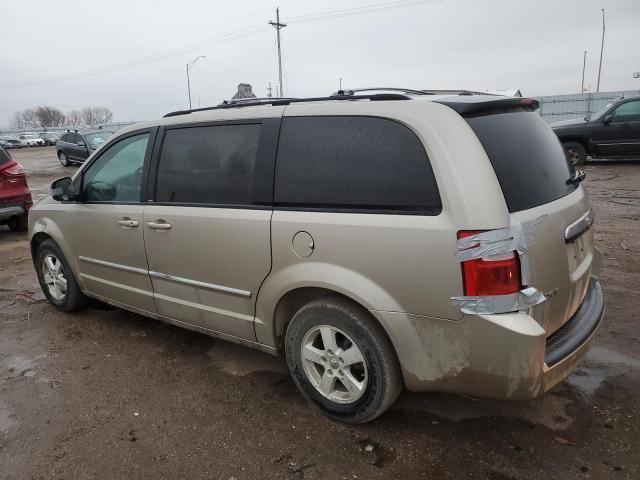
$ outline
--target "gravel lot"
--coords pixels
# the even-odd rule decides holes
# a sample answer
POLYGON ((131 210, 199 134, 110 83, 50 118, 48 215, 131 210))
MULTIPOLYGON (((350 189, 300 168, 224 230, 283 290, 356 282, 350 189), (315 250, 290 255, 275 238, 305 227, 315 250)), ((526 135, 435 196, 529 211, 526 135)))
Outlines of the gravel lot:
MULTIPOLYGON (((608 305, 605 322, 588 357, 569 379, 541 399, 524 403, 493 402, 448 395, 405 394, 389 414, 368 425, 352 427, 330 421, 307 407, 288 376, 283 360, 103 305, 71 315, 60 314, 44 300, 35 278, 25 234, 15 234, 0 226, 0 479, 129 479, 133 478, 246 479, 393 479, 397 478, 462 479, 640 479, 640 293, 640 163, 602 163, 588 166, 586 185, 596 209, 596 237, 606 256, 603 273, 608 305)), ((49 182, 76 169, 59 165, 52 146, 11 151, 27 170, 35 201, 46 194, 49 182)))

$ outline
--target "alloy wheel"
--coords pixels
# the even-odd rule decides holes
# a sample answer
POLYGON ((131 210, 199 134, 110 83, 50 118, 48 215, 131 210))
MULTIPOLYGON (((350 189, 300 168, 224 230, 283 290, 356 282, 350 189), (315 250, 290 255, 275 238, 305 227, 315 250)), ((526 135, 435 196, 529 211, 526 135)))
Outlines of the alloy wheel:
POLYGON ((61 261, 54 255, 49 253, 48 253, 43 259, 41 268, 44 281, 49 293, 55 300, 63 301, 67 293, 67 280, 65 271, 61 261))
POLYGON ((365 393, 368 381, 367 366, 363 353, 354 341, 343 331, 335 327, 327 325, 320 325, 312 328, 304 337, 301 346, 301 357, 305 374, 315 389, 326 398, 337 403, 346 404, 355 402, 365 393))

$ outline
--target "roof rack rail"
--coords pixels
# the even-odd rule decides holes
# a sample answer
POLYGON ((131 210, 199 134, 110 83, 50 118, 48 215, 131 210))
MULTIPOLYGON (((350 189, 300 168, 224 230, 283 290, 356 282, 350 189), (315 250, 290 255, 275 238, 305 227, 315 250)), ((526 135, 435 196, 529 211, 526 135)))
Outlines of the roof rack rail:
POLYGON ((421 91, 426 94, 435 95, 463 95, 467 96, 476 95, 497 96, 495 94, 470 90, 460 90, 452 89, 454 90, 444 89, 440 90, 436 89, 426 89, 421 91))
POLYGON ((249 102, 255 102, 253 103, 260 102, 269 103, 275 100, 291 100, 296 97, 249 97, 247 98, 243 98, 223 100, 219 105, 223 105, 242 104, 249 102))
POLYGON ((431 93, 421 90, 400 88, 394 87, 372 87, 368 88, 343 89, 333 93, 331 96, 352 96, 358 93, 375 91, 379 91, 400 92, 405 94, 424 95, 430 95, 431 93))
POLYGON ((213 107, 209 107, 171 112, 164 115, 164 118, 188 114, 197 112, 233 108, 240 108, 254 106, 270 105, 275 106, 288 105, 294 103, 301 103, 321 101, 333 101, 337 100, 342 101, 365 100, 376 101, 407 100, 412 99, 409 96, 400 94, 372 94, 370 95, 340 95, 324 97, 294 98, 289 98, 267 97, 269 100, 249 101, 225 104, 223 103, 213 107))

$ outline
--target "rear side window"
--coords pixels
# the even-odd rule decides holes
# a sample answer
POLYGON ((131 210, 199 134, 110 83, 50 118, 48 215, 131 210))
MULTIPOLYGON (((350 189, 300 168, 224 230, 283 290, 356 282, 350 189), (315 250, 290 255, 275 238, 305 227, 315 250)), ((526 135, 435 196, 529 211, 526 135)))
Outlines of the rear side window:
POLYGON ((353 211, 369 211, 395 213, 409 212, 436 215, 441 211, 441 203, 435 179, 423 145, 413 132, 406 127, 392 120, 370 117, 341 117, 287 117, 283 121, 278 150, 275 183, 275 203, 280 206, 353 211))
POLYGON ((525 111, 501 113, 465 118, 481 142, 493 166, 510 212, 526 210, 558 199, 574 191, 577 187, 572 184, 568 185, 567 181, 571 176, 570 168, 559 140, 553 132, 535 112, 525 111))
POLYGON ((166 203, 183 203, 225 205, 251 205, 252 201, 254 171, 261 131, 261 124, 243 124, 241 125, 223 125, 170 129, 166 131, 159 163, 157 178, 156 201, 166 203))

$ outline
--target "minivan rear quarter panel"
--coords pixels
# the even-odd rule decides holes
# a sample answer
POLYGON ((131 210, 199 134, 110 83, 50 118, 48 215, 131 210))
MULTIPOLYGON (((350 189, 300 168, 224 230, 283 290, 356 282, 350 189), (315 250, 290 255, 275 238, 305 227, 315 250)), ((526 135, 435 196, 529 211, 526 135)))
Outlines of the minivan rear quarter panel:
MULTIPOLYGON (((327 211, 297 211, 293 209, 275 209, 272 220, 273 269, 262 286, 257 303, 256 333, 258 341, 276 346, 279 333, 272 321, 278 302, 287 292, 300 287, 322 287, 339 292, 355 300, 373 312, 406 312, 447 321, 462 319, 461 310, 451 305, 450 297, 463 294, 460 265, 454 260, 457 247, 456 231, 483 225, 486 229, 508 226, 508 215, 498 182, 482 147, 465 121, 448 107, 430 102, 408 101, 398 108, 397 102, 366 102, 292 104, 285 109, 284 118, 295 116, 370 116, 390 119, 406 126, 418 137, 425 148, 440 192, 442 211, 437 215, 377 214, 327 211), (315 244, 314 254, 304 260, 296 255, 292 247, 292 239, 298 231, 309 232, 315 244)), ((396 344, 396 349, 401 356, 401 344, 396 344)))

